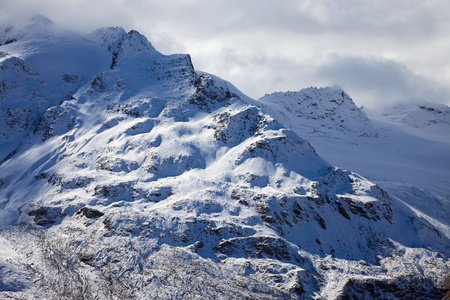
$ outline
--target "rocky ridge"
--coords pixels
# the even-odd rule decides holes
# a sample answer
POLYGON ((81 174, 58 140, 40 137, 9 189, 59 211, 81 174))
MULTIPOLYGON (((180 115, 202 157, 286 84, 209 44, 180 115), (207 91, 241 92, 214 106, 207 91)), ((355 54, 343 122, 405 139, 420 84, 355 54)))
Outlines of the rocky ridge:
POLYGON ((284 125, 293 130, 300 135, 309 137, 322 136, 332 133, 337 134, 364 137, 377 137, 378 134, 376 129, 364 113, 358 108, 350 97, 343 89, 338 86, 319 88, 312 87, 301 90, 297 92, 278 92, 266 95, 258 100, 265 108, 270 110, 284 125))

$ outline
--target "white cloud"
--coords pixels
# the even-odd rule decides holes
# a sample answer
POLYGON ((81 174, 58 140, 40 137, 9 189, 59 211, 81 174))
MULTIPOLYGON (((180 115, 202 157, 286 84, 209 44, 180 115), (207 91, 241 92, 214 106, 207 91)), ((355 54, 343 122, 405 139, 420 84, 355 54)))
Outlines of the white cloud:
POLYGON ((297 90, 311 85, 316 86, 338 83, 346 89, 358 104, 374 105, 407 98, 423 98, 450 104, 450 63, 448 56, 450 49, 450 2, 437 0, 388 0, 370 1, 348 0, 306 0, 302 1, 286 0, 281 1, 267 0, 144 0, 67 0, 63 2, 52 0, 3 0, 0 4, 0 19, 4 22, 19 22, 39 13, 48 17, 57 23, 87 31, 103 26, 122 26, 127 30, 136 29, 147 36, 157 49, 166 54, 178 52, 191 54, 196 68, 215 74, 230 81, 244 92, 255 98, 274 91, 285 90, 297 90))

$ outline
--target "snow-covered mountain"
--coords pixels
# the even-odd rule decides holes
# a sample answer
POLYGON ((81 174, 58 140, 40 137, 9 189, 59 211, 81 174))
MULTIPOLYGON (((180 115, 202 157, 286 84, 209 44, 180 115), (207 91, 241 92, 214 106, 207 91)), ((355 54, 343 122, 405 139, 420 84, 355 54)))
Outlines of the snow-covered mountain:
POLYGON ((14 299, 154 299, 237 299, 326 299, 363 297, 434 299, 443 296, 448 283, 450 244, 448 226, 436 211, 443 200, 416 206, 409 190, 394 195, 359 174, 334 166, 333 156, 322 158, 305 138, 313 140, 339 139, 343 145, 352 140, 356 149, 361 141, 377 144, 385 133, 359 109, 341 88, 309 89, 294 93, 269 95, 257 101, 247 97, 229 83, 212 75, 196 71, 188 55, 161 55, 139 32, 106 27, 86 36, 56 29, 54 24, 40 16, 34 20, 39 26, 4 30, 0 51, 0 227, 0 296, 14 299))
POLYGON ((264 96, 259 100, 264 106, 266 110, 270 110, 283 124, 293 130, 301 136, 316 137, 344 135, 367 137, 377 137, 377 131, 364 113, 356 106, 351 98, 338 86, 333 87, 319 88, 310 88, 304 89, 298 92, 279 92, 264 96))
POLYGON ((441 104, 425 102, 414 102, 407 104, 398 104, 391 108, 387 108, 380 112, 376 112, 358 109, 351 99, 338 87, 308 88, 298 92, 276 93, 265 96, 259 100, 265 109, 270 109, 272 114, 286 126, 300 136, 308 139, 321 157, 333 164, 354 171, 375 182, 391 195, 397 197, 422 217, 435 225, 443 234, 450 238, 450 173, 450 107, 441 104))

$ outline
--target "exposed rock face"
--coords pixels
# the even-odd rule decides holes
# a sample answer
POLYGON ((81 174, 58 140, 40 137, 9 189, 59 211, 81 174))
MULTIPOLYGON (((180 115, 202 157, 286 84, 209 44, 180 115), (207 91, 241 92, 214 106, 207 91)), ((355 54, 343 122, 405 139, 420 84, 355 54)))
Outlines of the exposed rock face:
POLYGON ((63 216, 61 208, 57 207, 40 207, 39 209, 30 211, 28 214, 30 216, 34 216, 34 221, 37 225, 41 225, 41 226, 53 224, 60 220, 63 216))
MULTIPOLYGON (((13 155, 6 156, 0 167, 1 241, 7 250, 0 257, 0 264, 19 284, 13 285, 0 277, 0 296, 17 298, 94 298, 101 299, 202 298, 301 299, 370 296, 434 296, 443 294, 445 277, 449 270, 449 241, 431 225, 373 183, 354 173, 333 166, 321 158, 310 144, 265 111, 264 106, 250 100, 228 83, 212 75, 196 73, 188 55, 163 56, 138 32, 109 27, 85 37, 64 42, 51 40, 39 53, 54 55, 69 44, 91 54, 77 60, 76 64, 86 64, 100 55, 102 63, 96 67, 56 79, 42 65, 21 61, 37 70, 30 74, 19 64, 18 78, 25 75, 32 85, 18 85, 25 96, 44 79, 59 102, 47 99, 42 111, 26 105, 18 107, 9 93, 1 102, 4 114, 0 128, 5 132, 20 131, 24 136, 13 155)), ((288 95, 299 99, 293 120, 325 124, 324 130, 337 130, 343 134, 376 135, 371 125, 343 91, 327 88, 306 90, 288 95)), ((27 51, 21 43, 10 42, 3 51, 27 51)), ((28 43, 37 46, 38 37, 28 43)), ((278 102, 290 109, 290 103, 278 102)))
POLYGON ((443 289, 436 288, 433 283, 427 280, 414 278, 401 278, 393 280, 375 280, 377 279, 360 280, 350 279, 344 288, 342 295, 338 299, 342 300, 351 299, 443 299, 444 295, 443 289))
POLYGON ((89 219, 96 218, 100 217, 104 215, 103 213, 97 210, 85 207, 84 207, 78 211, 77 214, 80 214, 84 216, 89 219))
POLYGON ((195 105, 198 109, 205 110, 209 112, 215 109, 217 109, 227 104, 227 102, 233 98, 237 97, 237 95, 231 93, 229 89, 226 86, 226 82, 225 84, 221 84, 212 78, 211 75, 205 74, 201 74, 197 79, 195 83, 196 87, 196 90, 189 101, 189 103, 195 105))

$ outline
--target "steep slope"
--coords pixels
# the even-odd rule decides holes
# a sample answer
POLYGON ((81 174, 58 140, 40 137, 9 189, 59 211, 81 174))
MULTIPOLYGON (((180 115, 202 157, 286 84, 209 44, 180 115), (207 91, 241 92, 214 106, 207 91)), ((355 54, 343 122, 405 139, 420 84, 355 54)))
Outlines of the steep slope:
POLYGON ((443 235, 450 237, 450 223, 448 218, 450 205, 450 173, 448 167, 450 163, 450 141, 449 137, 450 127, 450 111, 447 106, 434 103, 401 104, 384 110, 381 114, 357 108, 349 97, 341 90, 335 87, 319 89, 311 88, 298 92, 276 93, 264 97, 259 100, 267 113, 274 115, 285 125, 301 136, 308 139, 321 156, 333 164, 344 168, 353 170, 375 182, 391 194, 408 205, 420 215, 437 226, 443 235), (340 99, 344 103, 338 106, 335 99, 340 99), (342 123, 350 125, 345 128, 342 123))
MULTIPOLYGON (((24 137, 36 128, 40 117, 48 108, 67 100, 83 85, 89 81, 92 76, 108 68, 111 63, 111 56, 107 48, 93 42, 93 38, 102 38, 101 32, 95 33, 93 37, 88 39, 71 33, 59 30, 49 20, 42 17, 35 17, 29 25, 24 28, 9 28, 1 40, 0 44, 5 43, 0 50, 1 71, 0 84, 0 163, 12 155, 23 141, 24 137)), ((111 30, 111 34, 118 34, 115 38, 120 40, 120 36, 127 35, 123 29, 111 30)))
MULTIPOLYGON (((56 102, 50 99, 41 111, 34 107, 22 96, 7 95, 2 102, 6 111, 22 103, 38 116, 24 129, 16 150, 7 155, 0 166, 1 240, 1 296, 15 298, 84 298, 111 299, 140 298, 252 298, 259 299, 290 298, 294 299, 333 298, 360 293, 360 286, 368 282, 389 295, 443 295, 445 277, 450 269, 448 257, 450 241, 428 222, 382 190, 379 186, 356 174, 333 166, 318 156, 309 143, 277 121, 229 83, 211 75, 195 71, 188 55, 163 56, 138 32, 111 28, 100 30, 71 44, 74 52, 90 45, 85 58, 65 63, 79 66, 97 55, 102 57, 101 67, 81 69, 82 78, 76 86, 62 87, 56 76, 48 81, 53 83, 56 102), (391 282, 388 289, 382 286, 391 282)), ((34 55, 53 55, 66 47, 63 42, 37 47, 33 55, 27 56, 29 45, 38 43, 37 39, 16 40, 0 48, 6 53, 1 66, 15 57, 41 74, 45 74, 45 65, 32 64, 34 55)), ((26 94, 45 77, 23 77, 19 74, 9 77, 26 94)), ((15 124, 4 121, 0 126, 5 133, 15 128, 15 124)), ((65 67, 47 76, 62 73, 65 67)))

